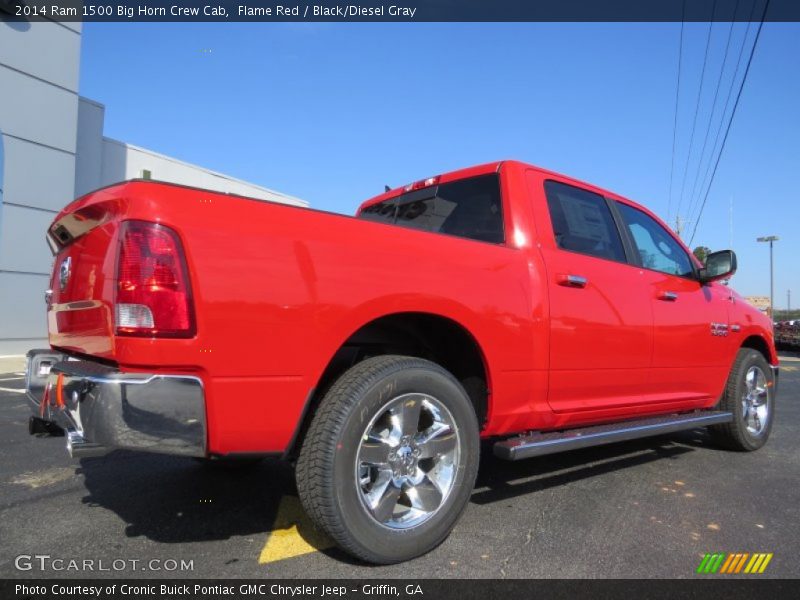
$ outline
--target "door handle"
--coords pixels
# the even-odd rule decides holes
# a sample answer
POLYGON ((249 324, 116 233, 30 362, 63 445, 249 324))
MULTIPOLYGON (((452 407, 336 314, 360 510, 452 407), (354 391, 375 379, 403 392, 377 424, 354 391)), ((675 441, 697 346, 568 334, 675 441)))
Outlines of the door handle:
POLYGON ((565 275, 560 275, 558 282, 562 286, 578 288, 584 288, 587 286, 588 282, 587 278, 579 275, 571 274, 567 274, 565 275))
POLYGON ((668 291, 664 291, 659 293, 658 298, 661 300, 674 302, 678 299, 678 295, 676 292, 668 291))

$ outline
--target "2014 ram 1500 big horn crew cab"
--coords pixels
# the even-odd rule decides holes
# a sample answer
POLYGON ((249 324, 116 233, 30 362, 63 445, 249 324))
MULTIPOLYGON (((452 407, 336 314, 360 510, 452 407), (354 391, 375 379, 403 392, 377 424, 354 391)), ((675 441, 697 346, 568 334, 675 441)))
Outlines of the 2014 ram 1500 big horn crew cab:
POLYGON ((28 391, 33 403, 32 433, 64 430, 73 457, 121 448, 213 459, 278 455, 294 462, 300 499, 315 523, 353 555, 379 564, 406 560, 432 549, 448 535, 465 507, 475 482, 481 439, 493 444, 496 456, 510 460, 708 425, 717 442, 736 450, 756 450, 767 441, 773 422, 778 366, 770 321, 720 281, 733 275, 737 262, 732 251, 712 253, 703 266, 654 214, 625 198, 579 181, 515 161, 503 161, 432 177, 385 193, 362 204, 354 218, 158 182, 132 181, 97 190, 71 203, 56 217, 47 234, 55 256, 47 313, 51 349, 29 352, 28 391))

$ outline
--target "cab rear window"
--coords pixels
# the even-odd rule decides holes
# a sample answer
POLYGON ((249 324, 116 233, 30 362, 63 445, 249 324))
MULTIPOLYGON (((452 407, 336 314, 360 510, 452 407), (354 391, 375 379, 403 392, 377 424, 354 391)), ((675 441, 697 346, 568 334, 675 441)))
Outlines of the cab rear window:
POLYGON ((498 174, 494 173, 442 184, 408 192, 392 199, 366 207, 358 216, 362 219, 396 225, 419 230, 447 234, 490 243, 504 243, 504 231, 499 180, 498 174))

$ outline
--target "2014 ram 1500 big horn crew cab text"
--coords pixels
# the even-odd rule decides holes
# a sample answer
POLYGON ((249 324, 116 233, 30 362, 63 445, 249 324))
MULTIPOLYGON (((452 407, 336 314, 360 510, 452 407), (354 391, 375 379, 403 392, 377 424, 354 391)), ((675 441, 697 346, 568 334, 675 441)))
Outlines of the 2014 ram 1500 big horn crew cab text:
POLYGON ((719 443, 736 450, 756 450, 767 441, 773 422, 778 366, 770 320, 719 281, 732 276, 737 264, 732 251, 713 252, 702 266, 672 232, 647 209, 608 191, 519 162, 503 161, 432 177, 385 193, 361 205, 355 218, 157 182, 131 181, 95 191, 69 204, 50 225, 47 238, 56 256, 46 303, 51 349, 29 352, 28 391, 33 403, 32 432, 65 432, 73 457, 122 448, 216 460, 276 455, 295 462, 299 497, 314 522, 353 555, 379 564, 406 560, 432 549, 448 535, 465 507, 475 482, 481 438, 493 444, 496 456, 509 460, 704 426, 719 443))

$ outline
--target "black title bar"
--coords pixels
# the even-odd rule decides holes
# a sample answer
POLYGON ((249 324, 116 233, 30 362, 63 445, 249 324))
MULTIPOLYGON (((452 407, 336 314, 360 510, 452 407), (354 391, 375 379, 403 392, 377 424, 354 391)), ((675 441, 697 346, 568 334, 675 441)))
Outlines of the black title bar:
POLYGON ((241 0, 194 1, 166 0, 0 0, 0 17, 6 19, 105 22, 321 22, 515 22, 657 22, 760 21, 800 21, 800 0, 661 0, 397 0, 390 2, 367 0, 355 2, 324 0, 312 2, 241 0))
POLYGON ((711 577, 705 579, 685 580, 398 580, 281 580, 257 579, 253 580, 121 579, 62 579, 0 580, 0 596, 5 600, 17 599, 22 600, 172 600, 184 598, 188 600, 254 600, 290 598, 294 600, 328 599, 369 600, 484 600, 497 597, 566 600, 587 597, 598 600, 634 597, 643 600, 671 600, 676 597, 701 599, 750 600, 757 598, 780 600, 796 596, 796 581, 759 578, 743 579, 711 577))

